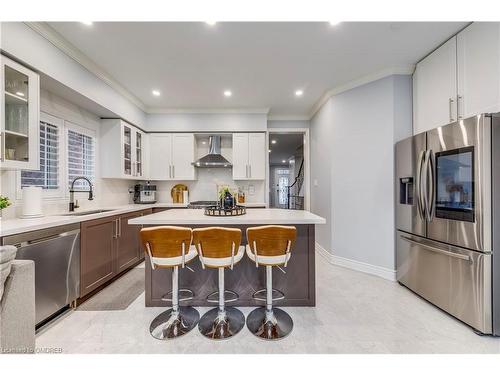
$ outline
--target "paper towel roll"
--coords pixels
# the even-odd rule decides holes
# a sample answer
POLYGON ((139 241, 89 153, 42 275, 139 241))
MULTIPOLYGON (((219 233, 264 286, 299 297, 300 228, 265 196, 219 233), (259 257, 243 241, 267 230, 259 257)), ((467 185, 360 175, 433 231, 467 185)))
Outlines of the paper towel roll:
POLYGON ((186 190, 184 190, 183 193, 183 203, 185 204, 189 203, 189 192, 186 190))
POLYGON ((32 218, 39 217, 43 216, 42 207, 42 187, 30 186, 28 187, 22 187, 22 198, 23 202, 22 213, 22 218, 32 218))

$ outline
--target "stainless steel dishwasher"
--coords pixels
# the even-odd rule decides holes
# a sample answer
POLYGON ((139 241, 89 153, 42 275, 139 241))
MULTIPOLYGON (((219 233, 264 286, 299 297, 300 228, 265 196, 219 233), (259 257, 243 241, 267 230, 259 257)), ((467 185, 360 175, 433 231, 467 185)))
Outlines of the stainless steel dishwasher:
POLYGON ((42 323, 65 307, 72 304, 79 296, 80 270, 80 224, 77 223, 3 237, 2 245, 15 245, 18 249, 16 259, 28 259, 35 261, 35 290, 36 324, 42 323))

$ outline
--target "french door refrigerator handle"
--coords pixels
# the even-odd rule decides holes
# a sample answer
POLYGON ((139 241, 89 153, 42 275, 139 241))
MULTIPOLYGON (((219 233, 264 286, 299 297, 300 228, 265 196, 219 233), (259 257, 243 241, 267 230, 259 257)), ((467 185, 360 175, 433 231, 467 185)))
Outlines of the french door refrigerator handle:
POLYGON ((417 164, 416 183, 416 187, 418 194, 417 205, 417 209, 419 216, 421 219, 425 219, 424 214, 424 210, 422 184, 422 165, 424 157, 425 151, 420 151, 418 158, 417 164))
MULTIPOLYGON (((426 178, 428 178, 430 191, 426 195, 426 211, 427 221, 430 222, 432 221, 434 215, 435 205, 435 183, 434 164, 432 156, 432 150, 427 151, 425 166, 426 172, 426 178)), ((427 180, 426 183, 427 186, 427 180)))
POLYGON ((401 238, 402 239, 412 244, 414 244, 425 248, 431 251, 445 255, 455 258, 462 259, 460 260, 472 261, 471 257, 467 255, 460 254, 448 251, 431 246, 412 239, 404 236, 400 236, 401 238))

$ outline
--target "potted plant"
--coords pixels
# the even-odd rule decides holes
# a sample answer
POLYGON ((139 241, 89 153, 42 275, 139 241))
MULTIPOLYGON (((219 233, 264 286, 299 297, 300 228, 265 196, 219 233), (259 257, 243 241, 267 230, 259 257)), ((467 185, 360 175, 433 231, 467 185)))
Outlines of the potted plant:
POLYGON ((219 196, 220 204, 222 208, 227 209, 232 208, 234 205, 234 200, 229 187, 225 186, 226 187, 221 188, 219 192, 219 196))
POLYGON ((7 197, 0 195, 0 220, 2 216, 2 211, 5 207, 6 208, 11 205, 11 203, 8 197, 7 197))

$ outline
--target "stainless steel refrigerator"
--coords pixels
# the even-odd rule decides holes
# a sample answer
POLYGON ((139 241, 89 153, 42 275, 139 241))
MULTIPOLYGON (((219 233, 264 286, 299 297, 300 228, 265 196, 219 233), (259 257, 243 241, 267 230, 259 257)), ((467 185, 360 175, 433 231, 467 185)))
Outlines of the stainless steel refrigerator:
POLYGON ((396 144, 396 242, 397 278, 399 282, 435 305, 469 325, 479 332, 500 336, 500 118, 495 115, 478 115, 402 140, 396 144))

